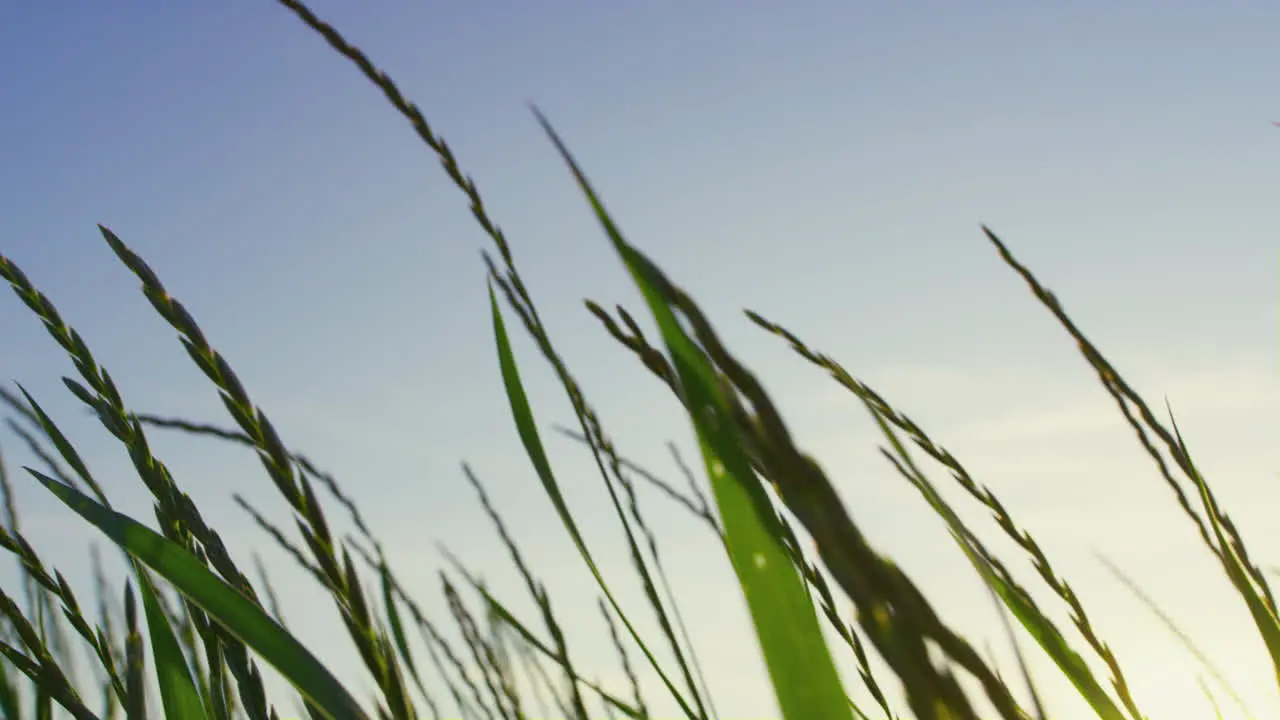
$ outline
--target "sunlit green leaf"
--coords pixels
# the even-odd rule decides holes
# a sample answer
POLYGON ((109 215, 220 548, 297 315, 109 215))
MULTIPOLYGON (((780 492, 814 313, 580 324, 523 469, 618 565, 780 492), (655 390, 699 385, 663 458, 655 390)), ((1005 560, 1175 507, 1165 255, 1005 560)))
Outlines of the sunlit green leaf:
POLYGON ((332 720, 368 720, 358 703, 330 672, 304 647, 272 618, 236 590, 211 573, 192 555, 181 547, 124 515, 105 508, 81 493, 37 471, 26 469, 68 506, 132 555, 170 582, 177 590, 199 606, 273 666, 305 697, 332 720))

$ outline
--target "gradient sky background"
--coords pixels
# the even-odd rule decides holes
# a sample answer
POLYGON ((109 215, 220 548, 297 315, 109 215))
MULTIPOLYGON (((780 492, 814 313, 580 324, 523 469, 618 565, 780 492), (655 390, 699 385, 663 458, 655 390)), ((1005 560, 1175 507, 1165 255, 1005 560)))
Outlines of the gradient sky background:
MULTIPOLYGON (((1244 609, 1072 343, 979 233, 984 221, 1053 289, 1075 319, 1157 409, 1167 395, 1196 457, 1265 566, 1280 557, 1276 373, 1280 155, 1279 3, 1016 3, 352 3, 330 0, 313 6, 393 76, 448 141, 502 228, 554 338, 624 453, 678 483, 665 441, 674 439, 693 463, 689 429, 672 399, 581 307, 583 297, 640 310, 639 297, 528 108, 535 101, 563 134, 626 234, 701 301, 732 348, 761 373, 802 440, 833 475, 857 523, 918 580, 949 623, 991 646, 1006 674, 1016 673, 988 594, 923 501, 876 453, 879 437, 857 401, 740 315, 746 306, 782 323, 880 390, 992 487, 1074 585, 1152 719, 1208 715, 1189 652, 1093 556, 1100 550, 1132 576, 1228 675, 1259 717, 1280 711, 1274 675, 1244 609)), ((433 156, 372 86, 286 10, 272 3, 8 3, 0 4, 0 251, 18 263, 84 337, 134 410, 231 426, 226 410, 93 226, 103 222, 147 260, 230 362, 285 441, 336 475, 383 538, 400 573, 440 625, 451 626, 438 581, 441 539, 532 623, 534 609, 458 465, 470 462, 553 597, 579 662, 620 691, 625 687, 596 607, 596 593, 522 452, 499 382, 480 251, 491 246, 433 156)), ((287 510, 251 454, 238 447, 152 429, 152 445, 247 568, 252 550, 262 551, 292 627, 361 694, 371 687, 331 605, 230 499, 237 492, 279 521, 287 510)), ((723 718, 776 715, 732 571, 703 526, 651 491, 641 498, 664 542, 664 559, 723 718)), ((0 302, 3 378, 21 382, 53 414, 124 511, 151 522, 149 500, 121 448, 59 383, 75 369, 19 300, 0 302)), ((629 570, 621 534, 591 461, 573 441, 545 436, 573 508, 643 633, 657 630, 629 570)), ((97 537, 23 473, 12 473, 26 531, 43 556, 92 597, 86 546, 97 537)), ((543 428, 573 420, 568 404, 528 341, 515 344, 543 428)), ((1042 586, 991 523, 936 469, 933 475, 1032 588, 1042 586)), ((1023 636, 1055 717, 1088 717, 1079 701, 1023 636)), ((0 440, 11 469, 36 462, 14 434, 0 440)), ((650 701, 661 714, 675 709, 650 676, 650 701)), ((1061 603, 1041 594, 1073 640, 1061 603)))

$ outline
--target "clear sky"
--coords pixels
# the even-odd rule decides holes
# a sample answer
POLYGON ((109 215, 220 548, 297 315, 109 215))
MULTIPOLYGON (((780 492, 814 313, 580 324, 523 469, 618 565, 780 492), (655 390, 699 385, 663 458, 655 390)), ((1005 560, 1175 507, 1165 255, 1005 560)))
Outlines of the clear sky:
MULTIPOLYGON (((679 482, 663 442, 673 440, 697 462, 675 401, 581 307, 583 297, 640 310, 639 297, 526 105, 536 101, 564 136, 628 236, 701 301, 731 346, 762 375, 804 444, 825 464, 861 528, 914 575, 949 623, 990 646, 1007 676, 1016 673, 987 593, 921 499, 878 455, 875 429, 855 400, 740 315, 745 306, 783 323, 877 388, 991 486, 1072 582, 1152 718, 1208 715, 1190 655, 1092 555, 1100 550, 1128 572, 1224 670, 1260 717, 1280 711, 1274 675, 1243 608, 1071 342, 980 235, 980 221, 1001 235, 1157 409, 1167 395, 1196 456, 1265 566, 1280 555, 1276 374, 1280 160, 1279 4, 1273 2, 875 3, 356 3, 327 0, 313 6, 398 81, 451 145, 509 239, 554 338, 624 454, 679 482)), ((580 664, 622 690, 591 582, 522 453, 500 386, 479 251, 490 244, 432 155, 371 85, 281 6, 245 1, 222 3, 0 3, 0 251, 17 262, 81 333, 136 411, 232 425, 207 382, 96 232, 103 222, 146 259, 228 359, 286 442, 335 474, 385 540, 393 563, 439 624, 448 625, 433 541, 442 540, 532 622, 532 607, 458 465, 471 462, 552 595, 580 664)), ((262 551, 292 627, 360 692, 371 687, 331 605, 230 499, 236 491, 281 522, 287 510, 252 456, 238 447, 151 430, 152 445, 247 567, 251 551, 262 551)), ((651 491, 642 496, 722 716, 732 719, 776 714, 732 572, 709 533, 651 491)), ((0 303, 0 366, 50 410, 125 511, 150 521, 149 502, 123 451, 58 382, 75 369, 17 298, 0 303)), ((570 503, 642 631, 657 629, 635 584, 605 492, 582 448, 549 432, 573 416, 533 346, 520 336, 515 347, 570 503)), ((95 535, 22 474, 14 478, 26 530, 41 553, 92 598, 86 548, 95 535)), ((1056 718, 1086 717, 1079 701, 1023 637, 1056 718)), ((999 531, 935 469, 933 475, 999 550, 999 531)), ((35 462, 15 435, 0 440, 11 467, 35 462)), ((1007 555, 1025 585, 1041 588, 1026 562, 1007 555)), ((655 709, 673 711, 650 682, 655 709)), ((1043 597, 1069 630, 1060 602, 1043 597)))

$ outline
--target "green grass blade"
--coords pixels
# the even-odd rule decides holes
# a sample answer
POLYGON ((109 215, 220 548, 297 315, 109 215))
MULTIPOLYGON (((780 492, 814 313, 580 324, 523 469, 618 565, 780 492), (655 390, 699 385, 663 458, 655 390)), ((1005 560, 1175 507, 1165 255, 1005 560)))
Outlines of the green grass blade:
POLYGON ((0 662, 0 716, 11 718, 19 718, 17 689, 5 667, 4 663, 0 662))
POLYGON ((1221 710, 1209 687, 1202 676, 1197 676, 1197 680, 1200 687, 1213 709, 1216 720, 1224 720, 1221 710))
POLYGON ((671 306, 657 290, 647 259, 626 243, 568 151, 544 117, 537 117, 564 158, 650 307, 675 365, 721 515, 730 558, 744 593, 781 711, 787 720, 854 717, 804 585, 784 549, 769 500, 738 442, 727 403, 719 389, 711 363, 679 326, 671 306))
MULTIPOLYGON (((1226 574, 1246 603, 1255 624, 1264 642, 1275 669, 1278 683, 1280 683, 1280 620, 1267 604, 1261 594, 1255 587, 1236 548, 1225 535, 1222 523, 1217 515, 1209 514, 1210 526, 1221 549, 1221 557, 1226 574)), ((1217 510, 1204 478, 1196 471, 1191 475, 1205 505, 1217 510)))
POLYGON ((417 672, 410 649, 403 631, 403 627, 394 596, 390 573, 385 560, 380 558, 379 567, 378 567, 384 604, 386 608, 391 635, 409 672, 416 678, 417 672))
POLYGON ((34 701, 34 716, 36 720, 52 720, 53 714, 53 697, 42 685, 37 691, 34 701))
POLYGON ((1124 720, 1125 716, 1093 674, 1084 659, 1073 649, 1054 624, 1027 597, 1022 589, 1011 584, 998 574, 984 555, 974 547, 971 534, 955 512, 916 465, 901 441, 885 419, 868 403, 868 407, 901 462, 900 469, 910 482, 917 487, 931 507, 945 521, 952 536, 988 586, 1000 599, 1067 678, 1101 720, 1124 720))
POLYGON ((125 683, 127 690, 125 705, 126 720, 147 720, 147 689, 145 685, 145 654, 141 637, 138 627, 136 601, 131 583, 126 582, 124 593, 124 609, 126 624, 125 649, 125 683))
POLYGON ((1224 522, 1224 515, 1209 485, 1191 460, 1190 453, 1170 409, 1170 419, 1176 441, 1176 448, 1185 461, 1185 471, 1195 485, 1210 522, 1210 527, 1218 544, 1218 553, 1225 572, 1245 602, 1272 660, 1278 684, 1280 682, 1280 621, 1265 595, 1259 589, 1242 553, 1243 549, 1234 542, 1237 536, 1232 532, 1229 538, 1224 522))
POLYGON ((60 500, 133 556, 165 578, 181 593, 194 602, 277 669, 301 693, 332 720, 368 720, 358 703, 330 672, 303 646, 267 614, 209 571, 186 550, 126 516, 103 507, 81 493, 31 468, 25 468, 60 500))
POLYGON ((404 631, 404 627, 395 596, 395 582, 387 562, 379 547, 378 554, 378 569, 383 599, 392 638, 410 676, 422 696, 430 707, 433 717, 438 717, 434 701, 428 692, 420 676, 404 631))
POLYGON ((167 617, 162 610, 156 597, 156 590, 146 569, 136 564, 140 592, 146 617, 161 698, 167 720, 203 720, 209 717, 202 702, 199 691, 191 675, 184 655, 167 617))
POLYGON ((589 551, 565 502, 545 453, 521 379, 495 293, 490 285, 489 294, 496 342, 504 385, 517 429, 527 453, 539 477, 559 516, 601 590, 653 668, 688 718, 699 717, 668 677, 616 601, 589 551))
POLYGON ((110 507, 108 500, 98 484, 93 478, 79 454, 51 418, 20 383, 15 383, 28 403, 30 409, 48 438, 52 441, 59 453, 72 469, 93 491, 99 502, 105 506, 110 507))

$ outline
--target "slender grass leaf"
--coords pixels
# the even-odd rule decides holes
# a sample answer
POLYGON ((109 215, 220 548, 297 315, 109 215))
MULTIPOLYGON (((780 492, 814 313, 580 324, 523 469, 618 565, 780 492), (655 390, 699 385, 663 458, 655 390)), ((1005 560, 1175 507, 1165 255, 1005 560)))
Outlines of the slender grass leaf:
POLYGON ((127 582, 125 587, 124 604, 126 622, 125 653, 126 719, 131 720, 147 720, 145 674, 145 655, 137 621, 136 602, 132 584, 127 582))
POLYGON ((233 588, 214 575, 186 550, 125 515, 106 509, 81 493, 31 468, 25 468, 65 504, 100 530, 121 547, 169 581, 178 591, 195 603, 278 670, 303 695, 331 720, 368 720, 358 703, 323 664, 273 619, 233 588))
POLYGON ((542 115, 535 110, 539 120, 565 160, 652 311, 675 367, 721 515, 730 558, 744 593, 781 711, 787 720, 854 717, 804 585, 784 549, 767 496, 740 446, 726 399, 721 395, 712 364, 678 325, 671 301, 660 293, 648 259, 627 244, 562 141, 542 115))
POLYGON ((53 706, 53 700, 52 696, 44 686, 40 686, 37 690, 36 696, 34 700, 34 705, 35 709, 34 716, 37 720, 52 720, 53 706))
POLYGON ((616 601, 588 549, 568 509, 546 456, 520 376, 495 293, 491 284, 489 290, 491 309, 502 377, 517 429, 527 453, 562 522, 605 597, 612 607, 668 690, 689 718, 697 718, 698 714, 693 710, 668 677, 616 601))
POLYGON ((394 582, 389 566, 379 550, 378 572, 379 570, 381 589, 391 634, 397 650, 420 693, 430 702, 429 696, 416 668, 410 647, 406 638, 394 593, 394 582))
POLYGON ((156 590, 147 570, 138 564, 136 568, 139 581, 139 588, 147 621, 156 673, 166 720, 203 720, 209 717, 200 696, 200 692, 191 675, 184 655, 167 617, 160 606, 156 594, 156 590))
POLYGON ((416 676, 416 670, 412 655, 403 631, 403 627, 394 596, 391 576, 385 560, 380 560, 378 568, 380 576, 382 593, 392 637, 408 669, 416 676))
POLYGON ((5 667, 4 663, 0 663, 0 712, 4 717, 17 718, 19 717, 17 689, 5 667))
POLYGON ((1280 682, 1280 620, 1267 600, 1255 585, 1255 581, 1231 538, 1227 537, 1222 519, 1224 515, 1211 489, 1191 459, 1190 453, 1170 409, 1170 421, 1173 428, 1178 450, 1186 462, 1186 470, 1197 489, 1219 548, 1219 556, 1228 577, 1244 600, 1272 660, 1278 684, 1280 682))
POLYGON ((1221 710, 1211 690, 1205 681, 1203 676, 1198 675, 1197 680, 1200 687, 1214 711, 1215 720, 1224 720, 1221 710))
POLYGON ((17 384, 20 391, 28 402, 30 409, 35 415, 41 427, 65 461, 70 465, 72 469, 94 492, 99 502, 105 506, 111 507, 105 495, 90 473, 79 454, 50 417, 21 384, 17 384))
POLYGON ((1057 628, 1023 593, 995 572, 986 558, 975 550, 968 530, 955 512, 918 467, 895 432, 875 408, 868 403, 868 408, 901 462, 900 468, 909 481, 920 491, 930 506, 945 522, 951 535, 987 585, 1000 599, 1067 678, 1101 720, 1124 720, 1125 716, 1093 674, 1085 661, 1070 645, 1057 628))

